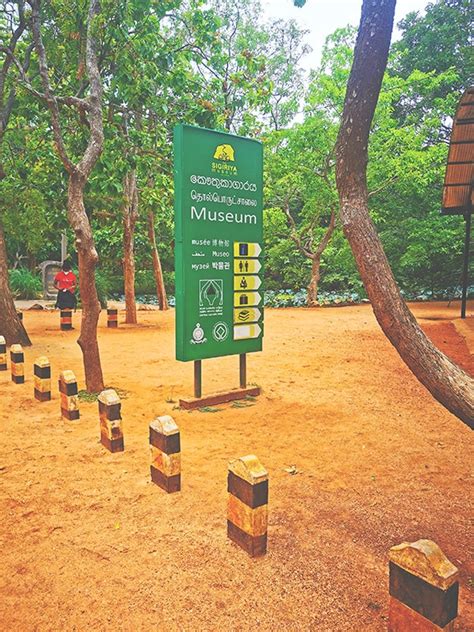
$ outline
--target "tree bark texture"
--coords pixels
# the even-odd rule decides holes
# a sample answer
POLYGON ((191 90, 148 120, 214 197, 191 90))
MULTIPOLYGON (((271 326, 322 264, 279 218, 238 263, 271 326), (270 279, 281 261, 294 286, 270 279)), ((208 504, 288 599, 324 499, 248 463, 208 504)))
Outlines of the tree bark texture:
POLYGON ((79 278, 79 286, 82 308, 81 328, 80 335, 77 341, 82 351, 87 391, 92 392, 101 392, 104 388, 104 384, 97 335, 97 326, 101 309, 95 282, 95 270, 98 260, 98 256, 95 248, 90 224, 85 211, 83 199, 85 181, 79 174, 70 175, 68 190, 68 212, 69 220, 74 229, 76 237, 75 243, 78 256, 79 278))
POLYGON ((318 295, 318 289, 320 278, 320 270, 321 256, 313 255, 311 262, 311 279, 307 289, 307 304, 310 308, 318 305, 317 299, 318 295))
POLYGON ((148 215, 148 234, 151 247, 154 273, 157 292, 157 296, 160 310, 164 311, 168 309, 168 304, 162 269, 161 263, 156 242, 154 216, 151 210, 148 215))
POLYGON ((25 346, 30 346, 31 342, 25 329, 17 314, 12 294, 9 286, 8 273, 8 266, 6 246, 3 229, 0 221, 0 335, 5 337, 7 345, 18 344, 25 346))
POLYGON ((84 207, 84 187, 102 151, 103 145, 102 98, 102 86, 97 57, 97 27, 96 19, 100 12, 100 0, 89 0, 86 43, 86 71, 89 82, 89 96, 84 99, 73 97, 59 99, 54 95, 50 83, 46 52, 41 35, 40 0, 29 0, 32 9, 31 20, 33 37, 38 58, 39 70, 44 92, 44 96, 50 112, 54 139, 57 152, 69 175, 68 194, 68 220, 75 233, 75 245, 78 253, 79 271, 79 284, 82 306, 81 332, 78 341, 83 354, 86 387, 89 392, 98 392, 104 389, 104 384, 97 338, 97 327, 100 308, 95 281, 95 270, 98 260, 90 223, 84 207), (61 101, 77 107, 81 115, 87 114, 89 129, 89 139, 81 160, 76 164, 70 159, 65 145, 60 122, 59 105, 61 101))
POLYGON ((395 0, 364 0, 353 64, 347 87, 342 123, 339 132, 336 150, 337 156, 336 177, 340 201, 340 212, 343 229, 351 247, 375 315, 382 329, 401 357, 417 378, 443 406, 472 428, 474 424, 474 380, 434 346, 424 333, 403 300, 368 210, 368 196, 366 179, 367 151, 370 128, 386 65, 393 23, 395 0))
POLYGON ((135 171, 131 171, 124 177, 124 196, 123 219, 123 264, 124 284, 126 311, 126 317, 125 322, 129 324, 137 324, 137 314, 135 298, 135 268, 134 245, 134 234, 137 218, 138 220, 138 195, 136 177, 135 171))
POLYGON ((315 251, 310 258, 312 262, 311 269, 311 280, 308 289, 307 302, 308 306, 317 306, 318 304, 317 300, 320 277, 320 270, 321 258, 324 251, 329 243, 335 228, 336 212, 335 208, 332 207, 329 225, 321 241, 318 245, 315 251))

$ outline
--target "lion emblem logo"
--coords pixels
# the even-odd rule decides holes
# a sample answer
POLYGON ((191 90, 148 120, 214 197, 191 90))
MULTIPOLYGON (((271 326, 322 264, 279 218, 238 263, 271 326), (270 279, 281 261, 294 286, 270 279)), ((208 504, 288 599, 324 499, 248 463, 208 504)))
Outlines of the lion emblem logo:
POLYGON ((218 160, 227 161, 235 161, 234 154, 234 150, 231 145, 227 144, 217 145, 213 158, 218 160))

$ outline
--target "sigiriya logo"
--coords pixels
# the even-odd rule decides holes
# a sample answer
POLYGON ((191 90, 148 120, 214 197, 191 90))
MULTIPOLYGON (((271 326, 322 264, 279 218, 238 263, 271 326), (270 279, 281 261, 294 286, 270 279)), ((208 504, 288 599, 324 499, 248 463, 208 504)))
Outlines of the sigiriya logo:
POLYGON ((237 165, 233 164, 235 161, 235 149, 229 144, 221 144, 216 147, 213 156, 213 161, 211 167, 213 172, 226 175, 238 175, 237 165))
POLYGON ((223 144, 217 146, 213 157, 217 160, 226 161, 230 161, 234 162, 235 160, 234 154, 234 150, 231 145, 227 144, 223 144))

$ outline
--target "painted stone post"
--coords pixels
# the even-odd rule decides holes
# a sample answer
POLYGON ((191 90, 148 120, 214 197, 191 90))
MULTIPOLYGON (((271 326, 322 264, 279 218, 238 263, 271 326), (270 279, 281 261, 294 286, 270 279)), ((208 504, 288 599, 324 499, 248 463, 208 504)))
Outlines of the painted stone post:
POLYGON ((100 427, 100 439, 102 444, 112 453, 124 451, 124 439, 122 426, 121 409, 120 399, 115 390, 111 389, 106 389, 100 393, 98 400, 99 407, 100 427))
POLYGON ((268 473, 255 455, 249 455, 229 462, 228 476, 227 536, 240 546, 252 557, 260 556, 266 553, 267 543, 268 503, 268 473))
POLYGON ((61 407, 61 415, 66 419, 71 420, 75 420, 79 419, 80 415, 78 403, 78 389, 76 377, 71 370, 65 370, 60 373, 59 384, 61 407))
POLYGON ((49 361, 47 357, 41 356, 34 362, 34 395, 35 399, 41 402, 50 401, 51 399, 51 369, 49 361))
POLYGON ((107 327, 110 328, 117 328, 118 326, 118 309, 114 309, 108 308, 107 311, 107 327))
POLYGON ((7 352, 6 341, 4 337, 0 335, 0 371, 6 371, 7 369, 7 352))
POLYGON ((60 310, 60 329, 64 331, 67 330, 71 330, 72 328, 72 310, 60 310))
POLYGON ((454 622, 458 613, 459 571, 445 556, 437 544, 429 540, 422 539, 412 543, 403 543, 391 548, 389 552, 389 586, 390 598, 388 631, 393 632, 434 632, 438 631, 449 632, 454 631, 454 622))
POLYGON ((151 455, 151 461, 150 468, 152 481, 168 493, 178 492, 181 488, 181 466, 180 443, 180 430, 171 416, 166 415, 158 417, 151 422, 149 428, 149 439, 151 455))
POLYGON ((18 384, 22 384, 25 382, 24 371, 24 355, 23 351, 22 346, 18 344, 15 344, 10 347, 11 373, 11 378, 14 383, 18 384))

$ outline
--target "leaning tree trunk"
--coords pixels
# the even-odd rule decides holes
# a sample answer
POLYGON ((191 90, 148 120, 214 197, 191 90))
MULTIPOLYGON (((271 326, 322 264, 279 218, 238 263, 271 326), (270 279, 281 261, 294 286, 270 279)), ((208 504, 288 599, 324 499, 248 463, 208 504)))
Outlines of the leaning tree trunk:
POLYGON ((5 337, 7 345, 18 344, 30 346, 31 342, 25 329, 17 314, 8 279, 8 266, 6 244, 2 225, 0 221, 0 335, 5 337))
POLYGON ((320 271, 321 255, 313 255, 311 262, 311 278, 310 283, 307 289, 307 303, 308 307, 313 307, 318 305, 317 296, 318 298, 318 287, 320 279, 320 271))
POLYGON ((168 304, 161 263, 157 248, 155 232, 154 214, 151 210, 148 215, 148 234, 152 252, 153 267, 157 292, 157 296, 160 310, 164 311, 168 309, 168 304))
POLYGON ((395 0, 364 0, 353 64, 347 88, 342 122, 337 141, 337 164, 336 175, 340 201, 343 230, 351 246, 362 279, 376 317, 382 329, 412 372, 440 403, 472 428, 474 424, 474 380, 434 346, 421 329, 402 298, 377 233, 369 215, 366 176, 368 136, 386 65, 393 23, 395 0), (371 71, 366 72, 370 63, 371 71))
POLYGON ((79 285, 82 308, 81 333, 77 341, 82 351, 87 391, 96 393, 104 390, 104 384, 97 335, 97 326, 101 309, 95 282, 95 269, 98 262, 98 255, 94 243, 90 224, 84 206, 83 200, 85 180, 77 172, 69 176, 68 197, 68 219, 76 235, 75 244, 78 255, 79 271, 79 285))
POLYGON ((134 234, 136 223, 138 216, 138 198, 136 178, 136 174, 133 170, 124 177, 124 195, 125 199, 123 211, 123 267, 125 296, 126 316, 125 322, 129 324, 137 324, 137 314, 135 298, 135 268, 134 245, 134 234))

